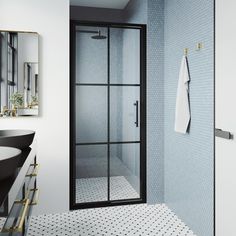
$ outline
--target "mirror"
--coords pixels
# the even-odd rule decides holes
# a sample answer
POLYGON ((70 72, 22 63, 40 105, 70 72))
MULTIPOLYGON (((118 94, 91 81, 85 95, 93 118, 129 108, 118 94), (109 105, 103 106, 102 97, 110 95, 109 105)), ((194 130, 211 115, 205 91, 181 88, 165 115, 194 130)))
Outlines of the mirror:
POLYGON ((37 33, 25 32, 14 32, 0 31, 0 106, 0 117, 34 116, 38 116, 39 112, 39 107, 38 103, 39 99, 39 78, 38 39, 39 38, 37 33))

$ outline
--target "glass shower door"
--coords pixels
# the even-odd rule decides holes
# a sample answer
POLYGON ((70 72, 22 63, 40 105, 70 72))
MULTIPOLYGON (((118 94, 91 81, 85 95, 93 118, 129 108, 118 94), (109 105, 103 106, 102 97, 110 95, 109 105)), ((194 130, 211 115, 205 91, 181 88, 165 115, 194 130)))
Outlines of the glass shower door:
POLYGON ((110 25, 101 27, 97 26, 75 25, 75 47, 74 93, 74 110, 75 114, 73 122, 74 128, 74 140, 72 146, 74 154, 73 165, 74 170, 73 180, 74 202, 78 207, 114 205, 124 201, 128 203, 132 201, 141 202, 145 201, 145 160, 145 122, 143 114, 145 109, 144 104, 145 98, 141 81, 143 69, 141 62, 141 28, 136 28, 122 27, 110 25))
POLYGON ((140 124, 140 69, 140 30, 136 29, 118 28, 111 28, 110 31, 110 110, 110 171, 109 175, 110 179, 110 201, 120 200, 135 199, 140 198, 140 124))
POLYGON ((108 138, 108 108, 108 88, 107 84, 108 72, 108 51, 107 46, 108 42, 107 27, 76 26, 76 61, 75 65, 76 69, 75 94, 75 110, 76 148, 75 152, 76 157, 75 190, 76 203, 80 204, 94 202, 103 202, 108 200, 108 150, 107 146, 108 138), (104 38, 97 38, 100 33, 104 38))

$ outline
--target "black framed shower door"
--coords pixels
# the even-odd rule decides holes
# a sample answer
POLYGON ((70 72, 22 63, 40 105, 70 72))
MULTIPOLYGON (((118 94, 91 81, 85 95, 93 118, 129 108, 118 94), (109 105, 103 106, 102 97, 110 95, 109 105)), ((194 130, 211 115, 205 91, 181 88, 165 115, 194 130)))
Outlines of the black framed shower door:
POLYGON ((146 203, 146 25, 130 24, 71 21, 70 28, 70 210, 74 209, 142 203, 146 203))

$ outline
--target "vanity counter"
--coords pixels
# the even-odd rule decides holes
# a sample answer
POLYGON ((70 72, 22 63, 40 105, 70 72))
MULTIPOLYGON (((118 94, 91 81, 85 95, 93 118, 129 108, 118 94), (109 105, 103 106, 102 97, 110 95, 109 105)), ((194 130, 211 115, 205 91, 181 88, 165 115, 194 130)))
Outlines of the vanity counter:
POLYGON ((23 151, 22 152, 21 156, 21 160, 17 169, 15 173, 12 177, 0 181, 0 203, 1 209, 3 208, 2 204, 3 205, 7 199, 8 197, 8 208, 12 208, 11 207, 23 183, 24 178, 27 173, 29 166, 32 162, 36 155, 36 147, 35 141, 31 146, 23 151))
POLYGON ((38 199, 37 175, 38 171, 38 166, 36 158, 36 144, 34 141, 31 146, 23 151, 22 152, 21 160, 15 174, 11 177, 4 180, 0 181, 0 235, 8 236, 13 235, 22 236, 26 235, 27 229, 32 211, 34 205, 37 205, 38 199))

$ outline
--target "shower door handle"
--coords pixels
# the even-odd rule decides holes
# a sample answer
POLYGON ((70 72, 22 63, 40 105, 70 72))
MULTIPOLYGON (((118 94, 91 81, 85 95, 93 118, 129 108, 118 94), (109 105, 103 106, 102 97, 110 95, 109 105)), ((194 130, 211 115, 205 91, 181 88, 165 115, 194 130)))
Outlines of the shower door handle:
POLYGON ((138 126, 139 128, 139 118, 138 120, 139 114, 139 106, 138 108, 139 103, 136 99, 136 103, 135 101, 134 106, 136 106, 136 121, 134 122, 137 128, 138 126))

